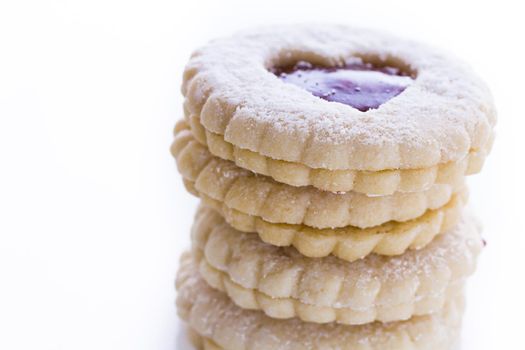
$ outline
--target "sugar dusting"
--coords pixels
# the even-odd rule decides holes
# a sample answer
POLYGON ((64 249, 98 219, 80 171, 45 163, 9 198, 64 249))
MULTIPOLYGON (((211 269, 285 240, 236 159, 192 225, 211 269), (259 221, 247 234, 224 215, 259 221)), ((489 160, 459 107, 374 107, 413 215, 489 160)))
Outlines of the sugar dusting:
MULTIPOLYGON (((228 274, 232 280, 244 288, 258 290, 264 293, 275 293, 274 289, 268 291, 260 282, 268 276, 275 275, 287 276, 286 285, 293 286, 288 297, 299 300, 305 304, 319 304, 319 295, 324 295, 324 286, 334 282, 334 278, 340 281, 334 300, 325 305, 337 308, 368 309, 376 307, 383 302, 389 302, 390 298, 397 298, 395 291, 381 290, 384 286, 409 286, 411 291, 401 296, 403 302, 429 297, 432 292, 444 292, 444 290, 430 291, 425 289, 419 290, 419 281, 432 279, 444 271, 449 273, 448 279, 437 285, 441 288, 446 288, 448 284, 464 278, 473 271, 477 256, 483 246, 474 219, 464 218, 455 228, 437 237, 423 249, 406 251, 403 255, 390 257, 372 254, 360 260, 349 262, 330 256, 322 258, 307 258, 291 247, 281 248, 262 242, 254 233, 244 233, 237 231, 226 224, 216 225, 216 220, 212 229, 199 228, 210 232, 210 237, 203 237, 198 244, 203 251, 208 245, 222 251, 227 248, 229 252, 226 260, 217 265, 214 256, 207 255, 208 261, 214 267, 228 274), (249 274, 239 274, 238 271, 245 271, 249 274), (242 266, 250 266, 249 272, 242 266)), ((269 294, 273 297, 282 297, 283 295, 269 294)))
POLYGON ((226 295, 210 288, 199 276, 190 259, 182 264, 181 272, 192 276, 179 283, 177 304, 181 314, 188 315, 185 319, 200 335, 211 339, 224 348, 263 349, 279 349, 284 350, 301 348, 308 349, 320 348, 341 349, 350 349, 360 345, 368 349, 381 349, 404 337, 410 340, 413 346, 426 349, 445 348, 454 340, 461 317, 462 301, 458 300, 451 301, 439 313, 427 316, 419 316, 407 321, 384 323, 377 322, 360 326, 350 326, 333 323, 320 325, 293 319, 284 320, 272 319, 257 311, 244 310, 233 304, 226 295))
MULTIPOLYGON (((373 167, 379 163, 386 167, 396 168, 429 166, 441 162, 461 159, 472 149, 476 149, 486 142, 488 131, 495 122, 495 113, 489 90, 464 64, 419 44, 371 32, 336 26, 309 27, 298 26, 264 30, 213 41, 198 51, 188 65, 187 70, 195 73, 185 80, 183 90, 197 114, 208 99, 230 105, 232 115, 226 114, 216 117, 227 121, 220 133, 224 133, 227 140, 235 145, 279 159, 308 162, 314 167, 333 166, 344 160, 310 159, 317 147, 347 146, 349 152, 359 150, 373 154, 380 150, 393 156, 376 159, 347 159, 347 166, 373 167), (303 60, 326 66, 342 65, 348 57, 367 57, 374 61, 399 62, 418 74, 415 82, 402 93, 377 108, 364 113, 344 104, 327 102, 294 85, 285 83, 266 69, 303 60), (264 134, 255 140, 240 132, 245 128, 265 128, 267 137, 282 135, 300 144, 308 140, 313 149, 305 148, 301 155, 277 151, 272 147, 260 144, 264 134)), ((206 127, 212 126, 204 121, 206 127)))

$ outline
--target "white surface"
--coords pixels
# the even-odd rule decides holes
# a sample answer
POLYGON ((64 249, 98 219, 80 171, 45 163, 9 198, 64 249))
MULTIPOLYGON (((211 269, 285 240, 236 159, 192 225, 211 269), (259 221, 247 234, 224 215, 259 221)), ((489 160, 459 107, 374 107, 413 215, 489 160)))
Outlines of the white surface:
POLYGON ((471 204, 484 222, 488 243, 475 276, 470 280, 463 350, 523 349, 522 316, 525 311, 523 274, 525 237, 521 225, 524 190, 522 175, 525 125, 523 111, 524 54, 522 10, 518 1, 499 1, 486 5, 479 1, 357 1, 269 1, 259 2, 237 1, 0 1, 0 349, 185 350, 175 313, 173 281, 180 252, 188 245, 188 232, 197 200, 186 194, 168 152, 172 127, 182 111, 179 87, 182 69, 192 49, 212 38, 251 25, 315 20, 331 21, 384 28, 447 48, 471 63, 492 87, 500 112, 497 143, 483 173, 471 179, 471 204))

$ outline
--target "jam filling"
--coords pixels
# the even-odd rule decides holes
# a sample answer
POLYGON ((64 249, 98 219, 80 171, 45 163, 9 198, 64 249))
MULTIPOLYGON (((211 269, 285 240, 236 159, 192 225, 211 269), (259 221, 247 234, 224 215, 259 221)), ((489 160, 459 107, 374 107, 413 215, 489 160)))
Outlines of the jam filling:
POLYGON ((369 63, 363 63, 360 59, 342 66, 336 67, 326 67, 316 66, 304 61, 300 61, 294 66, 282 69, 276 68, 271 71, 283 81, 301 87, 316 96, 329 101, 343 103, 364 112, 376 108, 402 92, 413 82, 413 78, 398 68, 386 66, 376 66, 369 63))

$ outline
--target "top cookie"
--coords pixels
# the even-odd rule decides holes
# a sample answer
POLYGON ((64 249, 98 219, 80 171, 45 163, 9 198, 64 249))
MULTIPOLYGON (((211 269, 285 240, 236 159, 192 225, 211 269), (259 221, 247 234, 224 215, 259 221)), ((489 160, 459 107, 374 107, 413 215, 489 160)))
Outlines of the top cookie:
POLYGON ((213 41, 193 54, 185 70, 182 91, 186 98, 185 107, 187 116, 196 116, 207 132, 222 136, 230 145, 274 159, 301 164, 313 169, 377 171, 391 169, 419 169, 462 160, 470 154, 486 150, 496 118, 491 96, 488 90, 466 65, 423 45, 371 31, 332 25, 275 27, 213 41))

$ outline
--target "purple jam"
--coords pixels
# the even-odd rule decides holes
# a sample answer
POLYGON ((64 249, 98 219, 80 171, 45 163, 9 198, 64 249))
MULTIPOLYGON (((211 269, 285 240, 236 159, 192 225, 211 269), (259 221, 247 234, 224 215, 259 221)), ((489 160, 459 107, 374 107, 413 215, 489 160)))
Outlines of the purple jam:
POLYGON ((376 108, 402 92, 413 82, 413 78, 398 68, 383 66, 379 67, 359 60, 339 67, 325 67, 315 66, 307 62, 301 61, 291 68, 285 69, 274 69, 273 73, 285 82, 301 87, 316 96, 329 101, 343 103, 364 112, 376 108))

